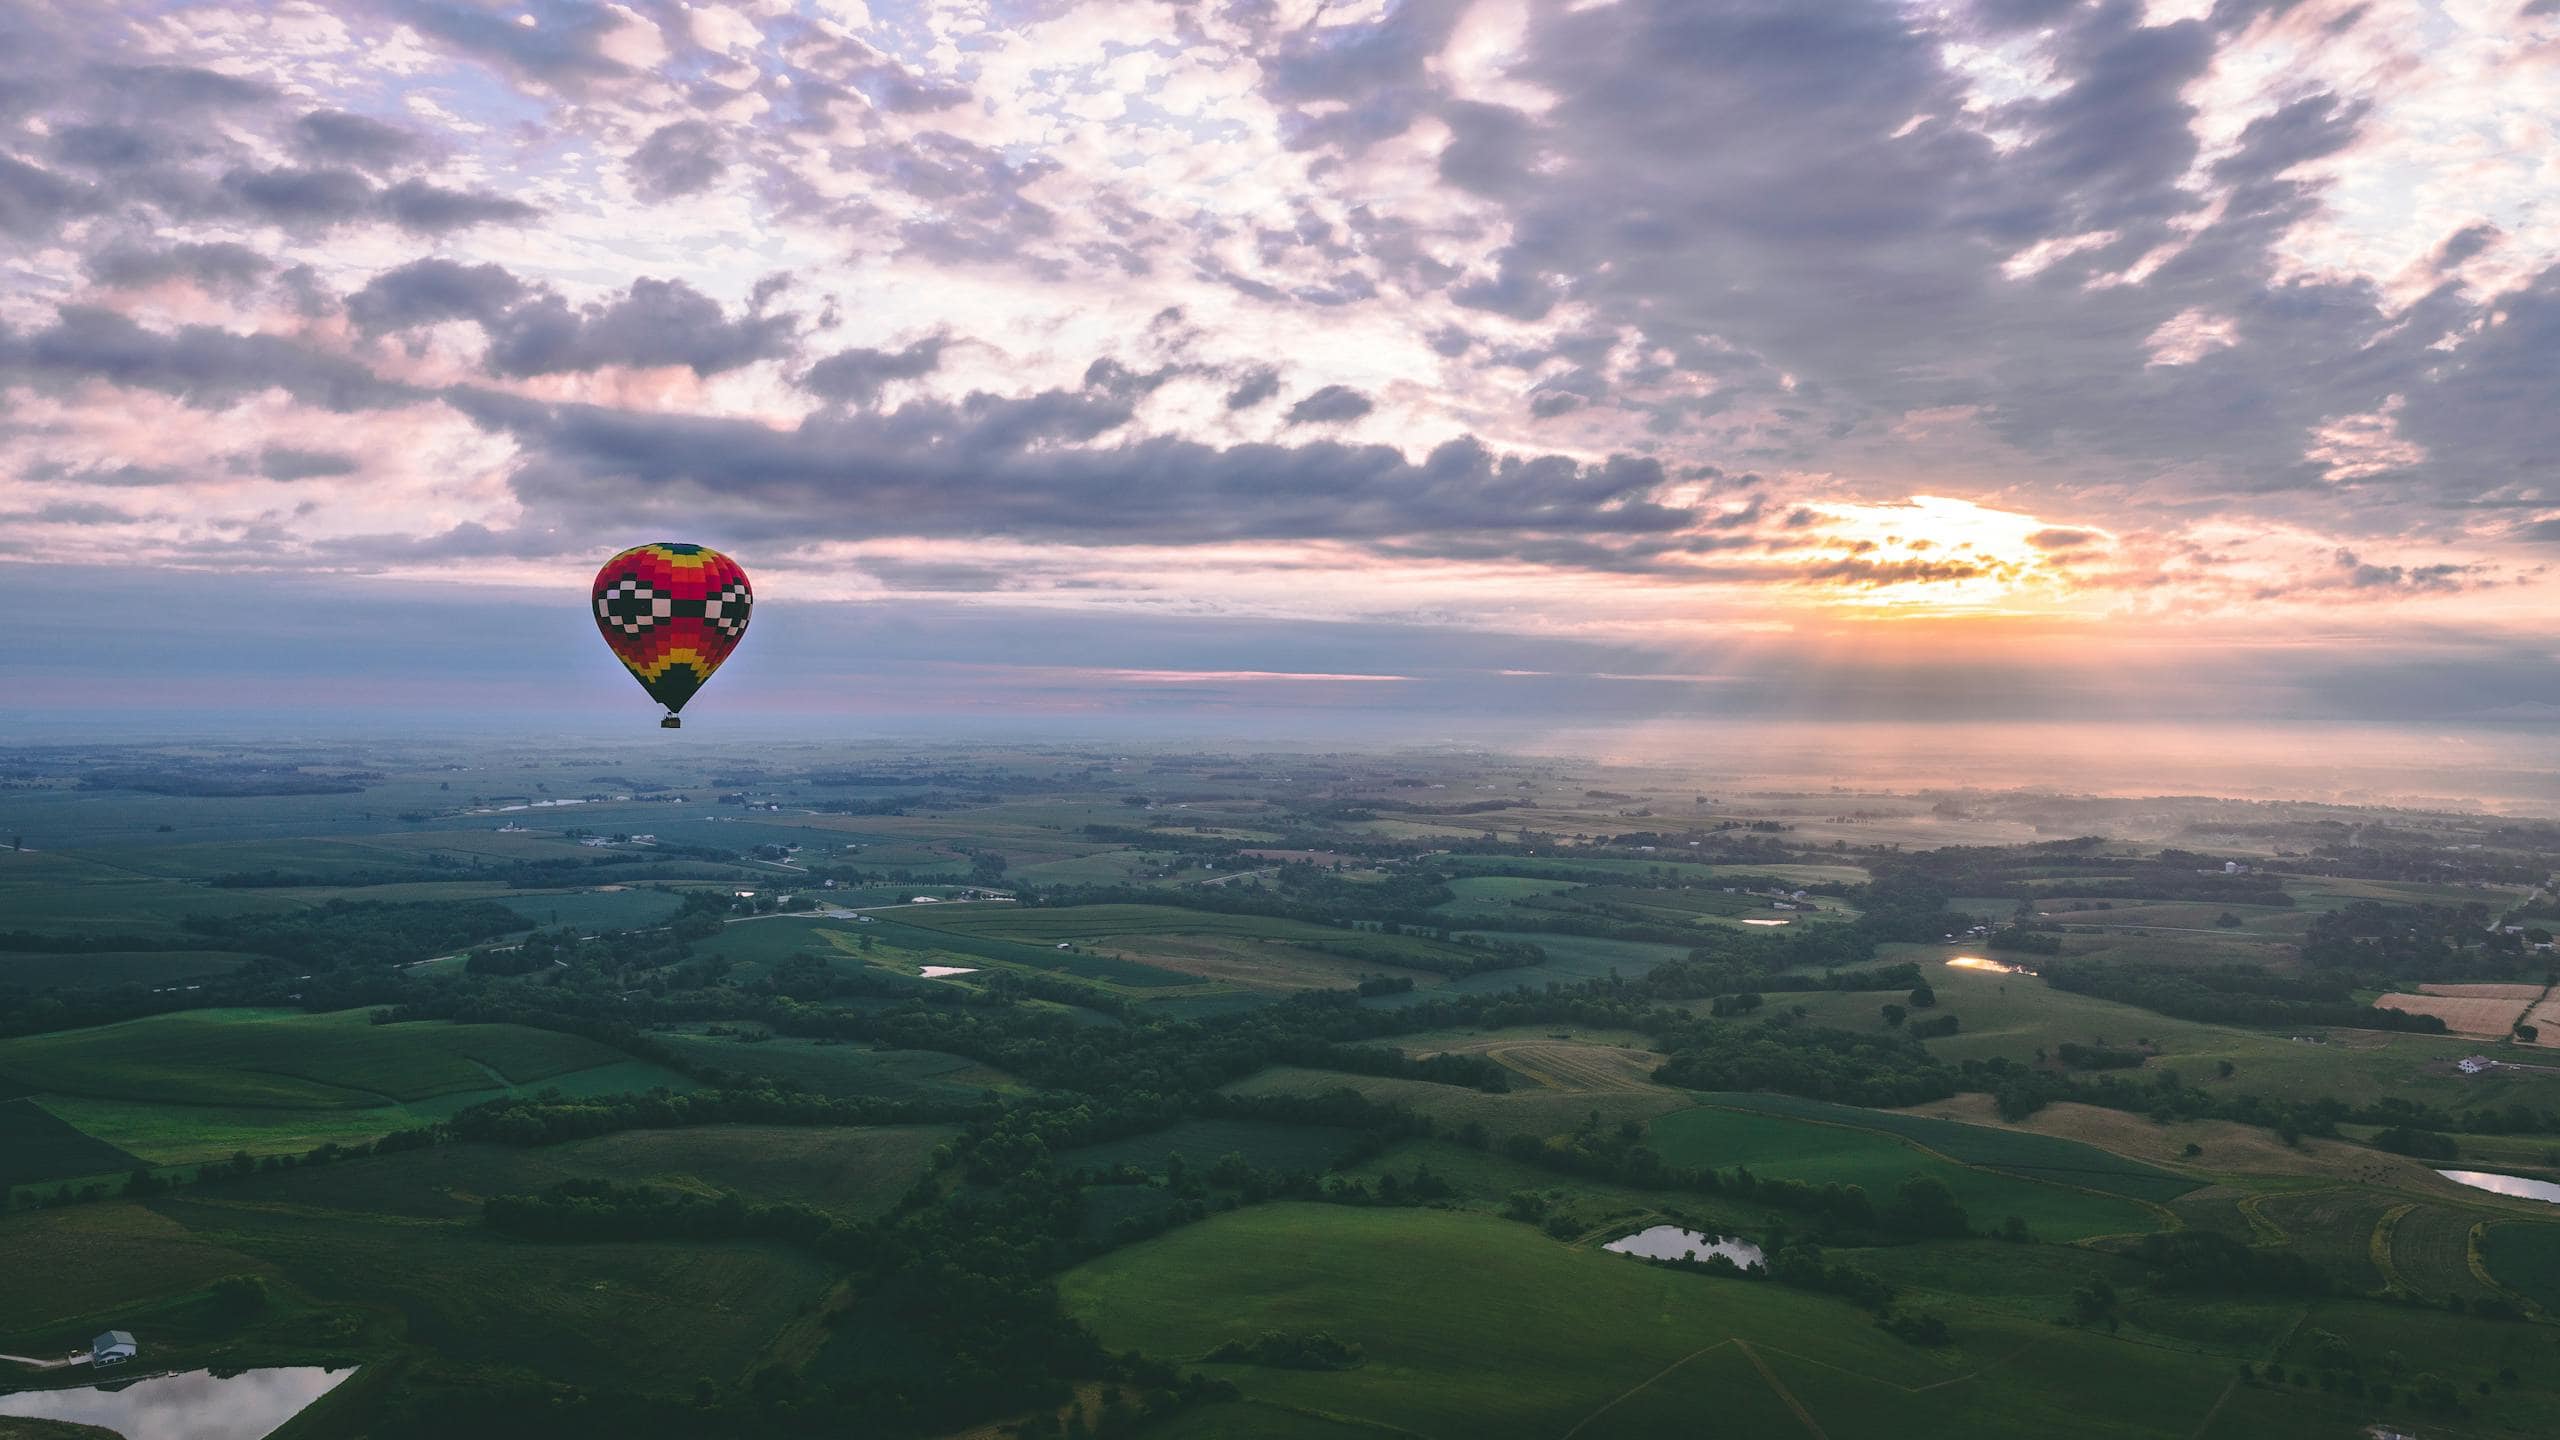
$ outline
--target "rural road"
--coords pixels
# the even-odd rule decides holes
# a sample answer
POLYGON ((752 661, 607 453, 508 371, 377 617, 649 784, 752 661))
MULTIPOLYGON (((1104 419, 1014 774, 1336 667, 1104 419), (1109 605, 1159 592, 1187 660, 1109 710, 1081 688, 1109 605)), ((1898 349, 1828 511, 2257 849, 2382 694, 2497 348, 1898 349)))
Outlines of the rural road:
POLYGON ((88 1356, 75 1355, 56 1360, 45 1360, 9 1354, 0 1354, 0 1359, 37 1369, 52 1369, 63 1368, 78 1364, 86 1363, 88 1356))

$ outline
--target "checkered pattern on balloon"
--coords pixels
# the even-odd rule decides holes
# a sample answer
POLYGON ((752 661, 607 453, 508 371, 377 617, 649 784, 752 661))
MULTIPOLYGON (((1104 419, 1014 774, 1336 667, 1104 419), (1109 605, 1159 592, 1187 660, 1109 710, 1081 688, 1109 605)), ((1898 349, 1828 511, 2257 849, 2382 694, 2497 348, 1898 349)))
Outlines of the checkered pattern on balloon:
POLYGON ((703 546, 663 542, 634 547, 614 556, 597 574, 592 591, 592 607, 601 635, 648 694, 673 715, 691 698, 729 656, 747 628, 754 601, 745 571, 729 557, 703 546))

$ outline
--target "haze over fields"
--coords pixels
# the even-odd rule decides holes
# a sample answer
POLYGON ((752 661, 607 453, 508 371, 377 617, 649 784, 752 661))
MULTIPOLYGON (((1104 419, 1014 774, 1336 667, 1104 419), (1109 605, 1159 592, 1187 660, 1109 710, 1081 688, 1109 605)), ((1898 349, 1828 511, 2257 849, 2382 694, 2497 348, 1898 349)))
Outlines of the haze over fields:
POLYGON ((2539 733, 2560 711, 2551 635, 2559 224, 2560 10, 2511 0, 1870 3, 1848 0, 1145 4, 386 0, 258 6, 32 2, 0 14, 1 602, 45 621, 12 638, 11 717, 590 714, 631 699, 565 596, 622 544, 667 537, 719 545, 753 571, 766 619, 714 696, 724 716, 1039 717, 1149 727, 1249 712, 1318 728, 1456 726, 1515 740, 1632 717, 2372 722, 2539 733))

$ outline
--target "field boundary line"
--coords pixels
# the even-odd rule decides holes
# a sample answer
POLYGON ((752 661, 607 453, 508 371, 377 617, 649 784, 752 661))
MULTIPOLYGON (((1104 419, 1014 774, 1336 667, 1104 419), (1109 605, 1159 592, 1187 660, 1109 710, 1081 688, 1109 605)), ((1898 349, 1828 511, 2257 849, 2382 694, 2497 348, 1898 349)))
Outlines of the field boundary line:
POLYGON ((1701 1347, 1687 1354, 1646 1379, 1611 1398, 1574 1425, 1559 1440, 1570 1440, 1612 1408, 1626 1399, 1658 1382, 1697 1358, 1727 1345, 1741 1346, 1748 1354, 1748 1348, 1736 1337, 1729 1337, 1725 1340, 1701 1347))
POLYGON ((1779 1398, 1816 1440, 1828 1440, 1827 1436, 1811 1414, 1752 1347, 1737 1337, 1734 1342, 1779 1398))
POLYGON ((2263 1200, 2269 1197, 2261 1193, 2254 1193, 2241 1199, 2236 1206, 2262 1245, 2291 1245, 2292 1236, 2273 1218, 2265 1216, 2259 1208, 2263 1200))
POLYGON ((2386 1290, 2395 1293, 2409 1293, 2409 1288, 2392 1259, 2393 1241, 2401 1221, 2418 1207, 2418 1203, 2410 1202, 2390 1207, 2379 1217, 2369 1238, 2369 1255, 2381 1274, 2386 1290))
POLYGON ((2239 1385, 2237 1376, 2228 1381, 2190 1436, 2190 1440, 2202 1440, 2239 1385))

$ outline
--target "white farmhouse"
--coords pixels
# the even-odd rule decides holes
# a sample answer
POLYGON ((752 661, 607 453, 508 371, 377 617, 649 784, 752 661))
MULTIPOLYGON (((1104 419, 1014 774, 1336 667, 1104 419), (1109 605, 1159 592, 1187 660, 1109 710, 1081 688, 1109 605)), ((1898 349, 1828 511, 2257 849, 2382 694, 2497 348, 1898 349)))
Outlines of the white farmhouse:
POLYGON ((93 1367, 103 1367, 125 1363, 134 1358, 138 1352, 137 1342, 129 1332, 110 1330, 99 1335, 92 1341, 91 1360, 93 1367))

